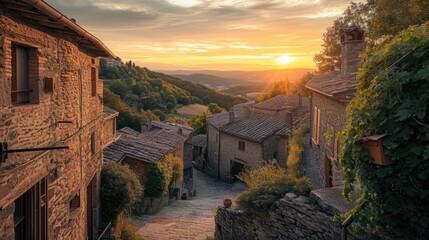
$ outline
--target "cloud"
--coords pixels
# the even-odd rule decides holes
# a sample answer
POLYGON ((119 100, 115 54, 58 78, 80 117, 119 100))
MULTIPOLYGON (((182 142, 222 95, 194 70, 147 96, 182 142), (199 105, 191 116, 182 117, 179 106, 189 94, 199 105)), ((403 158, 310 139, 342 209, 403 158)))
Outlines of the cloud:
MULTIPOLYGON (((45 0, 50 4, 69 17, 76 19, 78 23, 105 42, 112 50, 125 59, 131 59, 135 56, 146 56, 150 59, 167 59, 169 55, 183 58, 207 56, 220 57, 232 59, 240 59, 236 56, 265 56, 262 54, 286 54, 292 48, 297 52, 320 52, 321 37, 325 29, 339 16, 349 3, 349 0, 198 0, 75 0, 45 0)), ((311 58, 307 53, 301 55, 309 57, 309 64, 313 64, 311 58)))

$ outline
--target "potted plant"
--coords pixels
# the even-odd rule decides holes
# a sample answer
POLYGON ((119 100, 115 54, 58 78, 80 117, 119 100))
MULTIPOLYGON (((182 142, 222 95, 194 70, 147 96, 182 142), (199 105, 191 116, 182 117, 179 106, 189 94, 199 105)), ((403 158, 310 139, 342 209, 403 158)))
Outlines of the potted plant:
POLYGON ((225 198, 223 202, 224 207, 226 208, 230 208, 232 205, 232 200, 229 198, 225 198))

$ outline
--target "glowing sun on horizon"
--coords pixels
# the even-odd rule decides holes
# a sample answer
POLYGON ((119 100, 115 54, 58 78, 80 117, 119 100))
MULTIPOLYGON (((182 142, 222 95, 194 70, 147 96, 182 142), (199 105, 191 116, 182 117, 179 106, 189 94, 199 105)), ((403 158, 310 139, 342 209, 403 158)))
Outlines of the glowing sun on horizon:
POLYGON ((284 65, 288 64, 289 63, 293 60, 290 56, 286 55, 282 55, 277 59, 279 60, 277 60, 279 64, 284 65))

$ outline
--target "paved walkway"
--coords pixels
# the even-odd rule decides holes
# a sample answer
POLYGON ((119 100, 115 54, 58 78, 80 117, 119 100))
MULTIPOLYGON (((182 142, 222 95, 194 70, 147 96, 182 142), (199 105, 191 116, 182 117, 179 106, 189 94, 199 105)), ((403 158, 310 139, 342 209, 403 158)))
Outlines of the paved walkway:
POLYGON ((317 171, 316 164, 316 163, 313 157, 311 148, 310 143, 310 136, 311 135, 307 134, 305 146, 304 145, 303 159, 302 163, 305 170, 305 175, 309 177, 312 182, 315 189, 319 189, 323 186, 321 186, 321 182, 317 171))
POLYGON ((230 184, 218 181, 210 177, 199 171, 194 169, 194 186, 198 195, 190 200, 183 200, 173 201, 168 205, 155 215, 136 218, 139 232, 145 240, 191 239, 204 240, 209 236, 214 236, 215 225, 214 222, 214 210, 219 206, 223 204, 223 198, 228 197, 234 199, 238 193, 245 189, 245 185, 241 183, 230 184))

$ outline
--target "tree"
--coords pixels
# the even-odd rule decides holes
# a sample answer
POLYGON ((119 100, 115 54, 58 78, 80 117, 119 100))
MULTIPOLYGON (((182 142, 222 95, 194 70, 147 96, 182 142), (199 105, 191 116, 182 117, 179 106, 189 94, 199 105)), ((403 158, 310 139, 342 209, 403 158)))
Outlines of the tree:
POLYGON ((367 25, 368 21, 372 18, 375 1, 373 0, 369 0, 365 3, 354 3, 352 2, 344 12, 342 16, 333 21, 333 25, 327 28, 327 29, 323 36, 323 45, 322 43, 323 50, 319 53, 314 56, 314 60, 318 68, 318 73, 322 74, 326 73, 330 71, 332 67, 341 68, 341 54, 340 31, 349 25, 354 24, 366 30, 368 29, 367 25))
POLYGON ((201 134, 205 134, 206 132, 206 117, 211 115, 214 114, 219 113, 224 111, 224 109, 220 107, 216 104, 214 103, 210 103, 207 110, 201 114, 199 114, 192 116, 192 118, 187 121, 187 124, 193 128, 194 130, 193 134, 196 135, 201 134))
POLYGON ((165 190, 167 186, 165 179, 166 179, 164 174, 162 170, 160 169, 158 165, 152 163, 149 167, 149 171, 146 175, 145 183, 144 196, 147 197, 159 198, 165 194, 165 190))
POLYGON ((101 218, 104 223, 115 222, 118 216, 123 212, 130 209, 140 196, 142 192, 142 187, 136 175, 126 165, 122 165, 110 162, 108 164, 104 165, 101 172, 100 193, 100 199, 102 211, 101 212, 101 218))
POLYGON ((369 22, 370 38, 377 39, 387 36, 393 36, 412 25, 419 25, 429 20, 429 1, 425 0, 376 0, 375 13, 369 22))
POLYGON ((412 27, 404 31, 389 41, 369 51, 363 61, 362 66, 358 72, 359 85, 357 97, 351 101, 347 109, 348 121, 344 131, 343 148, 341 158, 341 163, 345 176, 345 195, 352 191, 357 180, 362 188, 361 202, 365 201, 368 206, 356 215, 357 221, 364 225, 368 224, 374 231, 390 239, 426 239, 429 234, 429 208, 425 207, 429 201, 429 87, 429 22, 419 27, 412 27), (385 155, 392 163, 388 166, 377 167, 373 164, 371 158, 367 152, 363 150, 359 139, 375 134, 387 134, 382 143, 385 155))
POLYGON ((141 109, 140 113, 141 117, 141 121, 144 122, 148 122, 149 120, 160 121, 160 118, 152 112, 153 111, 141 109))
POLYGON ((224 111, 225 109, 222 108, 215 103, 210 103, 208 106, 208 111, 213 114, 220 113, 224 111))
POLYGON ((355 24, 366 30, 366 41, 367 47, 372 47, 390 38, 411 25, 417 25, 429 21, 429 1, 425 0, 368 0, 364 3, 351 3, 342 16, 335 20, 332 26, 328 27, 323 36, 323 50, 314 57, 319 73, 322 74, 329 72, 332 66, 339 68, 341 67, 341 47, 339 38, 340 30, 350 24, 355 24))
POLYGON ((122 81, 118 80, 114 81, 113 82, 109 88, 111 92, 112 92, 120 96, 122 100, 124 98, 128 88, 126 84, 122 81))

